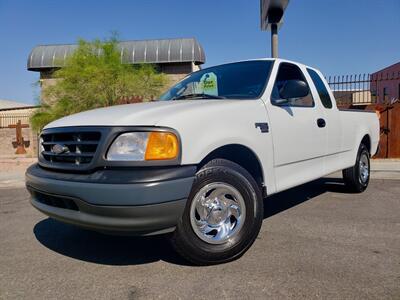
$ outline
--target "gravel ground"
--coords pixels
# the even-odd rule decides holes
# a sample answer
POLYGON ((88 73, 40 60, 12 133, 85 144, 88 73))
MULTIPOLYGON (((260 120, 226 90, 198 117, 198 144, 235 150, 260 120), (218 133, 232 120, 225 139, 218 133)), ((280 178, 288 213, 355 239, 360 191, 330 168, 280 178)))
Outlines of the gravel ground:
POLYGON ((211 299, 217 298, 250 299, 400 299, 400 181, 390 180, 372 180, 369 188, 364 194, 347 194, 338 179, 325 178, 273 196, 265 200, 265 219, 259 236, 252 248, 239 260, 223 265, 204 267, 191 266, 174 254, 165 236, 141 238, 108 236, 79 229, 47 218, 30 206, 27 192, 22 188, 0 188, 0 299, 184 299, 188 298, 211 299))
POLYGON ((38 160, 35 158, 22 158, 8 159, 10 158, 5 159, 0 157, 0 188, 5 187, 24 187, 24 177, 25 171, 29 166, 38 160))

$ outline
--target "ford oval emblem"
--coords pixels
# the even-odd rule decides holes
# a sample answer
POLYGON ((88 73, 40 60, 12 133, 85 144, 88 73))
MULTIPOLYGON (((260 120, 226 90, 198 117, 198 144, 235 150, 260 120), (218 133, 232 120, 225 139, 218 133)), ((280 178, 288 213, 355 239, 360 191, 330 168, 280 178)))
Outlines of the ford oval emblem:
POLYGON ((67 146, 59 144, 54 144, 56 145, 52 146, 51 151, 56 154, 60 154, 67 153, 69 152, 69 148, 67 146))

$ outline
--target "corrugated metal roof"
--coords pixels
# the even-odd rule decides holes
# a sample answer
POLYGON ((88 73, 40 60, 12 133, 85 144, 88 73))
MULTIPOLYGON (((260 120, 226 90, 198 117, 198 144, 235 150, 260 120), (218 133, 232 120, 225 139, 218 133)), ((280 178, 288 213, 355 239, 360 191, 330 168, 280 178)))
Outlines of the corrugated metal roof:
POLYGON ((31 104, 24 103, 13 101, 0 99, 0 110, 18 109, 25 108, 29 108, 36 107, 35 105, 31 104))
MULTIPOLYGON (((143 63, 166 63, 189 62, 193 62, 197 64, 203 64, 205 60, 204 50, 197 40, 193 38, 185 38, 181 39, 142 40, 132 41, 125 41, 118 44, 121 54, 121 61, 128 64, 143 63)), ((42 69, 62 67, 65 63, 65 59, 76 49, 77 44, 70 44, 68 45, 39 45, 33 49, 28 58, 27 69, 33 71, 39 71, 42 69)))

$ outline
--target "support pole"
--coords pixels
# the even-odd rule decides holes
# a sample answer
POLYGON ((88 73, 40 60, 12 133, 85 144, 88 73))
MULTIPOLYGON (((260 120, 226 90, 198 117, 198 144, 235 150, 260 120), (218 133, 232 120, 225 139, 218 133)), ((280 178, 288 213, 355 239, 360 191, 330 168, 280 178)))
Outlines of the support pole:
POLYGON ((276 24, 271 24, 271 52, 272 58, 278 58, 278 25, 276 24))

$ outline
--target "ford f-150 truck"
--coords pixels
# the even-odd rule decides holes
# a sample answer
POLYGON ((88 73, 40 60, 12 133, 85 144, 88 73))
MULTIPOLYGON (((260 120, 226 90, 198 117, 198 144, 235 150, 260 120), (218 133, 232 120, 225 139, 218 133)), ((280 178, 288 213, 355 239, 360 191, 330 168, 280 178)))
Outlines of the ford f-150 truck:
POLYGON ((334 97, 321 73, 315 69, 301 64, 280 59, 261 59, 226 64, 208 68, 192 73, 174 86, 156 101, 97 109, 69 116, 50 123, 40 134, 39 162, 26 171, 26 185, 30 193, 33 206, 48 216, 61 221, 101 232, 143 235, 171 233, 171 241, 178 253, 195 264, 212 264, 230 261, 242 255, 252 244, 258 235, 263 219, 263 199, 270 195, 313 180, 339 170, 343 170, 343 179, 350 192, 362 192, 368 187, 370 172, 370 157, 376 153, 379 140, 379 123, 376 113, 341 110, 337 108, 334 97))

